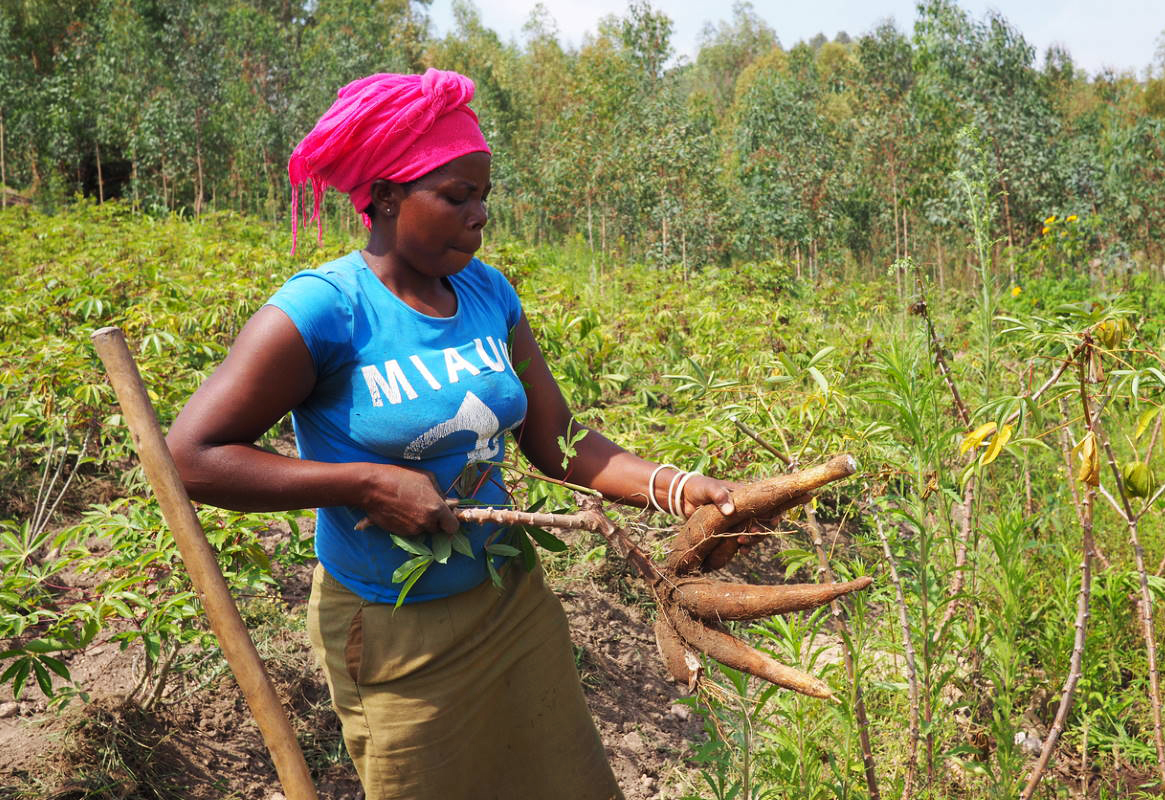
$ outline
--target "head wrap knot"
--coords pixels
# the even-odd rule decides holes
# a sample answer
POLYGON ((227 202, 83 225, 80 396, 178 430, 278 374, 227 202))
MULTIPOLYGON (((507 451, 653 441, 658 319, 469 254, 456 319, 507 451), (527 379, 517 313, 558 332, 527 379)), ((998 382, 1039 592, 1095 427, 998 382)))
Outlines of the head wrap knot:
POLYGON ((371 202, 370 186, 374 180, 385 179, 400 183, 412 181, 461 156, 473 152, 490 152, 478 125, 477 116, 467 105, 474 95, 474 82, 457 72, 428 69, 423 75, 377 74, 354 81, 340 89, 335 102, 293 152, 287 166, 292 189, 293 253, 296 245, 301 190, 310 181, 313 192, 313 216, 321 236, 320 203, 328 185, 348 194, 356 210, 363 213, 371 202))

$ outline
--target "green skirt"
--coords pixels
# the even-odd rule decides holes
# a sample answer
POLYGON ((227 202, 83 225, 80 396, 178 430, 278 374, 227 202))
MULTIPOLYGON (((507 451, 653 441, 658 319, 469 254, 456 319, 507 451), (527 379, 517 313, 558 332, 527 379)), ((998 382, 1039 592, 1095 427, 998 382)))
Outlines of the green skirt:
POLYGON ((308 624, 313 647, 322 664, 349 751, 369 800, 460 800, 609 800, 622 797, 582 695, 565 616, 557 599, 546 585, 541 567, 530 573, 516 565, 504 571, 505 587, 499 590, 488 581, 475 589, 444 599, 394 607, 361 600, 317 565, 310 598, 308 624))

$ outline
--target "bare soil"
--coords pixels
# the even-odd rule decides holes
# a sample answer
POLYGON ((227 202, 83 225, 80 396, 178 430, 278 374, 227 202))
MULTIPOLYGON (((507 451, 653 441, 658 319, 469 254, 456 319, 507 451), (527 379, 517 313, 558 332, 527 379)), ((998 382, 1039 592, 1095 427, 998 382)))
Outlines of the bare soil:
MULTIPOLYGON (((102 640, 66 659, 71 673, 91 701, 74 700, 63 712, 52 708, 34 687, 17 703, 4 686, 0 698, 0 798, 44 798, 52 800, 170 798, 189 800, 281 800, 279 782, 239 689, 220 658, 195 680, 176 680, 152 710, 127 699, 138 681, 140 649, 122 649, 107 637, 102 640)), ((667 678, 656 653, 648 599, 625 566, 603 558, 560 565, 551 558, 546 568, 569 619, 581 681, 613 767, 628 800, 678 798, 694 787, 695 767, 686 761, 693 743, 704 737, 700 716, 680 700, 683 691, 667 678)), ((254 631, 270 673, 292 719, 322 798, 358 800, 364 796, 342 746, 338 725, 301 624, 292 630, 286 625, 254 631)), ((280 583, 277 618, 303 621, 312 564, 276 576, 280 583)), ((572 551, 597 544, 575 539, 572 551)))

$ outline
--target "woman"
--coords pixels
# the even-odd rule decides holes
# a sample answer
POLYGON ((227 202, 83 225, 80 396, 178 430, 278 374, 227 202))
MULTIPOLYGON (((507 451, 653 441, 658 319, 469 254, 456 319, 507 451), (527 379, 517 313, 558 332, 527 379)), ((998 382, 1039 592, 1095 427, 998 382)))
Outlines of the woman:
POLYGON ((511 287, 501 274, 472 257, 480 246, 490 188, 490 152, 469 106, 474 84, 456 73, 430 70, 423 75, 374 75, 348 85, 291 157, 289 171, 295 190, 311 181, 315 219, 327 185, 347 193, 370 227, 367 248, 293 277, 246 324, 221 367, 193 394, 167 438, 192 498, 240 511, 318 508, 316 569, 309 606, 309 630, 343 726, 344 738, 369 798, 608 798, 621 796, 579 689, 564 614, 537 571, 502 566, 503 590, 489 582, 483 549, 495 526, 468 526, 474 556, 457 553, 427 569, 394 612, 402 587, 393 574, 412 556, 391 535, 429 544, 460 529, 448 499, 495 506, 509 502, 494 464, 503 460, 508 431, 538 470, 595 488, 611 500, 686 514, 709 502, 731 514, 730 484, 647 462, 587 429, 566 464, 558 442, 577 438, 578 431, 511 287), (288 458, 259 449, 253 442, 291 410, 301 459, 288 458))

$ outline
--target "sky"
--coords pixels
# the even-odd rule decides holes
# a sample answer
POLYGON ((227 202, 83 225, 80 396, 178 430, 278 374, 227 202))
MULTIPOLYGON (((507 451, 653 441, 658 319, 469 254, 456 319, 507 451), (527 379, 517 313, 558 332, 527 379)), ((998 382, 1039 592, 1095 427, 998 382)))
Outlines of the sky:
MULTIPOLYGON (((990 11, 999 11, 1036 49, 1038 66, 1048 46, 1055 44, 1065 45, 1077 66, 1092 75, 1106 68, 1142 75, 1147 67, 1159 62, 1155 53, 1165 31, 1165 0, 994 0, 959 0, 959 5, 978 20, 990 11)), ((820 32, 831 39, 842 29, 854 38, 888 18, 893 19, 899 29, 911 33, 916 14, 914 0, 752 0, 756 13, 774 28, 782 45, 787 48, 820 32)), ((693 61, 703 24, 731 18, 732 0, 712 3, 689 0, 652 0, 653 7, 666 13, 674 22, 673 48, 693 61)), ((599 18, 609 14, 623 15, 627 7, 626 0, 542 0, 557 24, 560 40, 573 47, 580 44, 585 33, 595 31, 599 18)), ((504 40, 522 41, 522 27, 538 0, 474 0, 486 26, 498 32, 504 40)), ((438 35, 447 32, 452 26, 452 0, 432 0, 430 16, 438 35)))

